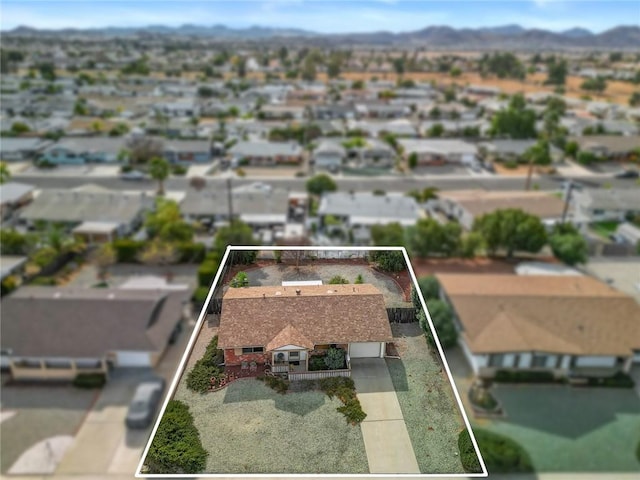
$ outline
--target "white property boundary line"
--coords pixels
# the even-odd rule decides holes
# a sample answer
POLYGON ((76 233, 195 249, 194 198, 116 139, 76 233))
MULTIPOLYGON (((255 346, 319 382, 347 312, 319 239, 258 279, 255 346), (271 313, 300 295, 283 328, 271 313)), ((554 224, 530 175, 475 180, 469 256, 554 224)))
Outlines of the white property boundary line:
POLYGON ((314 478, 322 477, 341 478, 482 478, 487 477, 488 473, 453 378, 441 345, 429 313, 422 293, 418 287, 418 283, 406 249, 402 247, 342 247, 296 246, 277 247, 247 246, 227 246, 227 247, 193 332, 164 402, 139 463, 135 474, 136 478, 200 478, 314 478), (288 251, 398 251, 402 252, 414 286, 417 292, 440 356, 442 360, 456 400, 482 469, 482 473, 424 474, 205 474, 140 474, 145 459, 169 401, 173 396, 197 337, 199 334, 206 316, 206 312, 216 286, 220 280, 221 274, 231 251, 288 251))

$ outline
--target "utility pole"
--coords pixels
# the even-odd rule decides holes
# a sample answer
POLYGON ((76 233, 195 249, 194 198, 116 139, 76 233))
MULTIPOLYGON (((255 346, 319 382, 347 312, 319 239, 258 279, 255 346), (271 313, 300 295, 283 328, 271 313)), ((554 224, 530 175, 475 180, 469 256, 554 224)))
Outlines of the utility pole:
POLYGON ((233 220, 233 215, 232 194, 232 178, 228 176, 227 180, 227 184, 228 204, 228 214, 230 226, 232 224, 233 220))
POLYGON ((566 221, 566 216, 568 212, 568 209, 571 197, 572 189, 573 191, 574 185, 573 183, 570 179, 568 182, 563 211, 562 218, 562 223, 563 225, 566 221))

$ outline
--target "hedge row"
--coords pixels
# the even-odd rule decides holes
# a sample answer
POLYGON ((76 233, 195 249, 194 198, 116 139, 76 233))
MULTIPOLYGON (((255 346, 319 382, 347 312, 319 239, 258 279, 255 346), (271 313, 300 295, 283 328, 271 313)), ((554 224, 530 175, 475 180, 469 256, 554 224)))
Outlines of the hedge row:
POLYGON ((614 376, 610 377, 600 378, 589 378, 587 383, 589 386, 598 387, 627 388, 633 388, 635 384, 632 378, 628 375, 622 372, 617 372, 614 376))
MULTIPOLYGON (((474 433, 478 446, 486 467, 489 473, 526 473, 534 471, 529 455, 521 445, 509 438, 486 430, 474 428, 474 433)), ((472 444, 468 431, 465 429, 459 434, 458 443, 463 468, 470 473, 477 473, 481 472, 480 464, 472 444)))
POLYGON ((220 265, 220 257, 218 252, 214 251, 207 254, 204 260, 201 264, 199 268, 197 273, 198 277, 198 282, 199 286, 209 288, 212 284, 216 274, 220 265))
MULTIPOLYGON (((116 253, 117 261, 121 263, 137 263, 139 254, 149 242, 135 240, 126 238, 118 239, 113 242, 113 247, 116 253)), ((206 252, 206 248, 204 244, 195 242, 176 242, 175 246, 178 253, 178 263, 197 263, 202 262, 205 258, 206 252)))
POLYGON ((170 400, 164 413, 152 442, 145 462, 150 474, 193 474, 200 473, 204 470, 208 453, 202 445, 198 430, 193 423, 193 417, 187 405, 177 400, 170 400))
POLYGON ((513 383, 552 383, 562 381, 555 378, 554 373, 547 371, 521 371, 499 370, 495 373, 494 382, 513 383))
POLYGON ((106 375, 103 373, 80 373, 73 379, 73 383, 74 387, 90 389, 98 388, 102 388, 106 382, 106 375))
POLYGON ((197 361, 187 376, 187 387, 191 390, 200 393, 206 393, 209 389, 211 385, 211 378, 220 374, 221 370, 219 366, 224 360, 223 351, 217 348, 218 337, 216 335, 208 345, 202 358, 197 361))

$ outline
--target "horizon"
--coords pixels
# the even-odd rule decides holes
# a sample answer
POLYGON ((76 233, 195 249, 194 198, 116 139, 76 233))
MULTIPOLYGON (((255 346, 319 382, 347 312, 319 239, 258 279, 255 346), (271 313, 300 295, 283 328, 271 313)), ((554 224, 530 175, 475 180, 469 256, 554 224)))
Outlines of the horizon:
POLYGON ((420 30, 430 27, 445 26, 457 29, 481 29, 517 25, 525 29, 539 29, 559 33, 576 28, 588 30, 596 34, 621 26, 635 26, 628 18, 640 17, 640 9, 635 1, 544 0, 492 1, 363 0, 249 0, 230 2, 226 0, 190 1, 183 2, 138 0, 132 1, 113 0, 86 3, 78 1, 3 0, 1 5, 0 31, 9 31, 21 26, 44 30, 124 28, 147 28, 151 26, 160 26, 172 28, 188 25, 206 28, 219 25, 232 29, 244 29, 254 27, 281 29, 297 29, 320 34, 368 33, 382 31, 396 33, 420 30))

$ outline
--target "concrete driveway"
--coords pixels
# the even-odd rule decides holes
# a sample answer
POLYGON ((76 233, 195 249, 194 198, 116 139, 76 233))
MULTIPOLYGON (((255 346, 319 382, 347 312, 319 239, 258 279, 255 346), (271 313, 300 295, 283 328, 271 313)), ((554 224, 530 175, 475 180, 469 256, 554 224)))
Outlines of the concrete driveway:
POLYGON ((101 393, 98 400, 75 437, 75 440, 58 466, 55 474, 81 474, 128 473, 133 475, 140 459, 142 450, 150 432, 150 428, 136 431, 128 430, 125 426, 124 421, 129 404, 138 383, 144 379, 154 375, 152 369, 127 369, 115 371, 101 393))
POLYGON ((403 416, 389 372, 384 359, 372 358, 368 359, 355 359, 351 360, 352 376, 357 392, 357 396, 367 416, 365 420, 361 425, 369 466, 370 473, 420 473, 418 465, 406 427, 403 416))

